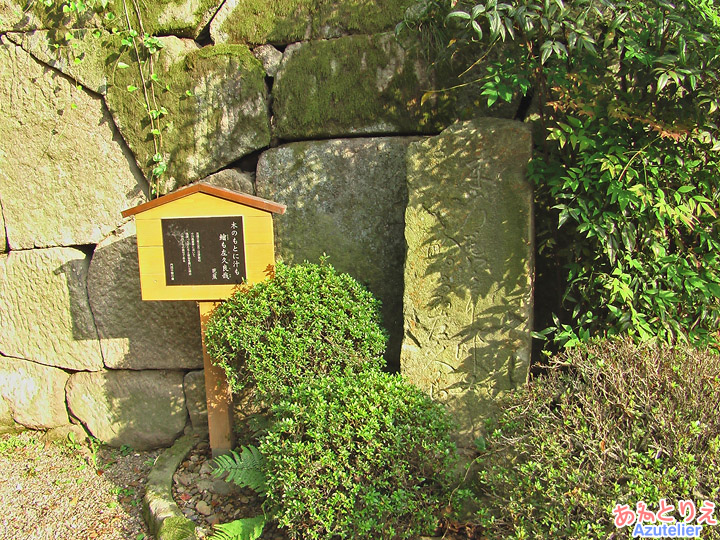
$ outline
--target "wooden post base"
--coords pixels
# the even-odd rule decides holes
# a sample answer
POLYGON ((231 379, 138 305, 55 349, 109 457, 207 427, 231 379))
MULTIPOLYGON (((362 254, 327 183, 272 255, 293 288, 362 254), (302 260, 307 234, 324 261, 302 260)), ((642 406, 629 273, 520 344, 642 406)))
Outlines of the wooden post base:
POLYGON ((207 322, 212 311, 218 304, 218 302, 198 302, 201 324, 204 371, 208 416, 209 442, 213 457, 228 453, 234 447, 234 440, 232 428, 232 398, 225 374, 223 369, 213 364, 207 350, 205 339, 205 331, 207 322))

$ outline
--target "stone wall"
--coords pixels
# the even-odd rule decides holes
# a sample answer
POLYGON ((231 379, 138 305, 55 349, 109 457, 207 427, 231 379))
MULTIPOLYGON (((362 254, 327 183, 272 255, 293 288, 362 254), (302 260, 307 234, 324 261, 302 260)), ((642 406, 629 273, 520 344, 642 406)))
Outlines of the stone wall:
MULTIPOLYGON (((145 302, 141 301, 133 221, 122 220, 120 212, 147 200, 152 194, 148 182, 156 153, 142 100, 126 89, 137 77, 130 68, 121 69, 112 54, 121 38, 106 19, 89 11, 72 30, 75 45, 58 47, 70 19, 56 7, 16 0, 0 0, 0 283, 0 429, 22 426, 47 430, 77 424, 103 441, 143 448, 168 445, 189 426, 202 429, 204 415, 198 308, 193 302, 145 302)), ((163 158, 169 163, 161 193, 201 180, 287 204, 287 214, 275 218, 278 255, 288 262, 310 261, 327 252, 333 265, 362 281, 383 301, 383 314, 391 336, 388 361, 397 368, 404 331, 403 300, 406 255, 405 224, 409 177, 442 182, 453 172, 418 171, 418 156, 461 111, 453 96, 421 100, 426 89, 442 84, 441 75, 424 58, 417 44, 396 41, 391 31, 413 0, 293 0, 277 1, 195 0, 156 2, 139 1, 145 31, 164 36, 155 67, 168 88, 159 98, 169 120, 163 127, 163 158)), ((473 114, 511 116, 514 111, 500 108, 488 111, 476 104, 473 114)), ((122 1, 109 0, 110 10, 122 10, 122 1)), ((524 149, 517 156, 519 166, 528 159, 524 149)), ((528 323, 525 319, 515 325, 524 332, 528 323)))

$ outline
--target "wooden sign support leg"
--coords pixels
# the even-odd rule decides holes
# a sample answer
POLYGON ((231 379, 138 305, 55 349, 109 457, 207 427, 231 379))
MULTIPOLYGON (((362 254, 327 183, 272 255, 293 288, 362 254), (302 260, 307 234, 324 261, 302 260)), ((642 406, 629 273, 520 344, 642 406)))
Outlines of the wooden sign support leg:
POLYGON ((208 415, 209 441, 213 457, 229 453, 234 444, 232 428, 232 398, 225 374, 222 368, 213 364, 207 350, 205 339, 205 330, 210 314, 217 304, 216 302, 198 302, 201 324, 205 383, 208 415))

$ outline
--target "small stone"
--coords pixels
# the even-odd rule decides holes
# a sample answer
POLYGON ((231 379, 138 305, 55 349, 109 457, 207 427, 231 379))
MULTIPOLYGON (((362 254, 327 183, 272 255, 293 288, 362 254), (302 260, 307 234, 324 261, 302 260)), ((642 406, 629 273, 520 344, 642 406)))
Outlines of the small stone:
POLYGON ((211 491, 213 487, 213 482, 210 480, 202 479, 204 480, 199 480, 196 485, 199 492, 202 492, 211 491))
POLYGON ((248 504, 249 502, 249 498, 243 495, 242 495, 238 497, 238 501, 242 504, 248 504))
POLYGON ((207 517, 206 520, 208 524, 214 526, 220 523, 220 519, 216 514, 212 514, 207 517))
POLYGON ((201 467, 199 473, 207 475, 211 474, 215 467, 213 466, 212 462, 210 462, 206 461, 201 467))
POLYGON ((198 513, 202 514, 206 516, 212 515, 213 511, 210 505, 204 501, 203 502, 202 500, 197 503, 195 507, 198 513))
POLYGON ((215 493, 222 496, 226 496, 235 491, 235 486, 221 479, 218 479, 214 481, 213 480, 211 490, 215 493))
POLYGON ((182 472, 176 474, 176 478, 177 482, 187 487, 190 487, 192 483, 192 478, 186 473, 182 473, 182 472))

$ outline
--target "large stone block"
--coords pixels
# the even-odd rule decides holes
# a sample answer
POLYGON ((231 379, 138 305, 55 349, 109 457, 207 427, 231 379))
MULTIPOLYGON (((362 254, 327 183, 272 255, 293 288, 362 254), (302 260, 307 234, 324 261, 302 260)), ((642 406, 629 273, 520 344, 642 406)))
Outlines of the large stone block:
POLYGON ((71 414, 81 421, 92 435, 112 446, 128 445, 136 449, 147 449, 170 446, 184 429, 188 417, 183 390, 183 373, 178 371, 110 371, 91 373, 74 373, 67 383, 67 402, 71 414))
POLYGON ((98 242, 119 224, 121 210, 146 200, 140 186, 145 184, 132 156, 123 150, 125 146, 101 100, 78 88, 71 81, 33 59, 29 54, 3 37, 0 47, 0 100, 7 105, 0 109, 0 193, 10 249, 90 244, 98 242))
POLYGON ((391 34, 372 36, 352 36, 329 40, 292 44, 286 50, 273 87, 275 136, 287 139, 334 137, 357 134, 414 133, 437 133, 443 121, 433 116, 432 99, 421 106, 423 92, 432 86, 432 74, 416 48, 404 49, 391 34))
POLYGON ((65 402, 65 386, 70 375, 63 370, 38 364, 21 359, 11 358, 0 355, 0 402, 4 402, 11 414, 11 418, 19 424, 32 429, 49 429, 69 424, 69 419, 65 402))
POLYGON ((127 85, 142 86, 135 71, 130 69, 119 70, 115 73, 114 84, 108 88, 107 101, 120 131, 135 155, 138 163, 148 179, 156 163, 154 157, 157 151, 167 165, 166 184, 158 189, 162 193, 200 179, 269 144, 270 134, 267 90, 262 66, 245 45, 223 45, 198 48, 194 42, 165 36, 162 40, 164 45, 156 61, 156 72, 163 74, 163 83, 169 85, 172 91, 157 93, 157 103, 168 112, 158 120, 158 129, 162 132, 163 144, 158 150, 154 145, 150 122, 138 121, 147 117, 147 110, 143 99, 127 90, 127 85))
POLYGON ((227 0, 211 22, 211 35, 215 43, 227 42, 253 44, 286 44, 299 41, 338 37, 349 34, 371 34, 391 30, 402 18, 406 8, 415 3, 415 0, 378 0, 371 2, 359 0, 227 0))
POLYGON ((88 292, 90 305, 94 316, 105 366, 116 369, 195 369, 203 366, 199 313, 196 302, 164 301, 143 301, 141 295, 135 227, 134 221, 129 221, 101 242, 95 249, 88 273, 88 292))
POLYGON ((0 350, 4 355, 30 360, 41 364, 75 370, 100 370, 103 365, 97 333, 89 306, 86 285, 88 258, 84 252, 74 248, 49 248, 36 250, 14 251, 0 257, 0 328, 0 350))
POLYGON ((406 213, 405 235, 408 248, 405 266, 405 291, 404 298, 405 332, 401 355, 402 372, 407 379, 447 405, 460 425, 461 444, 472 446, 472 439, 482 434, 484 420, 495 412, 494 401, 500 394, 525 382, 528 374, 531 345, 532 283, 532 189, 523 177, 531 154, 531 138, 528 126, 512 121, 486 118, 477 121, 456 124, 439 135, 410 145, 407 156, 409 201, 406 213))
POLYGON ((405 254, 404 227, 404 210, 407 198, 405 156, 408 145, 417 138, 403 137, 384 137, 293 143, 263 152, 258 164, 256 182, 258 195, 287 205, 287 212, 275 221, 277 254, 287 263, 316 262, 323 253, 329 254, 329 262, 340 271, 348 273, 366 285, 382 301, 384 323, 391 336, 387 357, 391 363, 397 364, 402 326, 403 263, 405 254))

